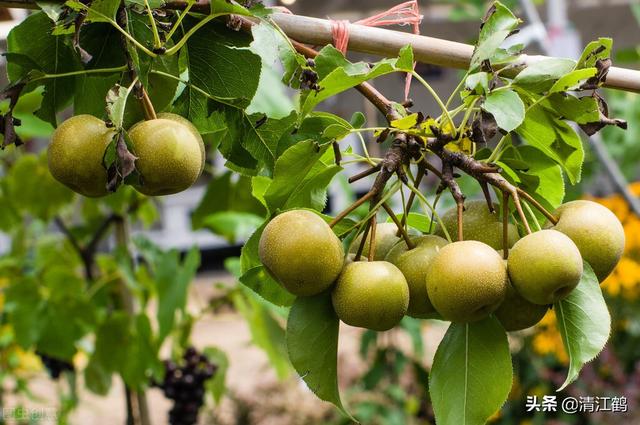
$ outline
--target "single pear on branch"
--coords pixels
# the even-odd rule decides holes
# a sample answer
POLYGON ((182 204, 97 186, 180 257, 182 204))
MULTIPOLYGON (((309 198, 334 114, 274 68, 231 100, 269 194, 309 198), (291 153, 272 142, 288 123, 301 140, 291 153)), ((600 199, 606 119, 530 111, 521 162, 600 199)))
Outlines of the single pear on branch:
POLYGON ((341 242, 326 222, 319 216, 307 210, 291 210, 280 214, 271 220, 264 229, 259 242, 259 256, 261 261, 270 274, 291 293, 298 296, 308 296, 317 294, 329 288, 337 278, 343 268, 344 260, 344 251, 341 242))
POLYGON ((618 218, 608 209, 604 206, 595 202, 586 200, 576 200, 561 205, 554 213, 558 220, 556 225, 550 223, 545 226, 566 234, 577 246, 584 260, 590 264, 599 280, 601 282, 612 272, 623 254, 625 243, 625 236, 623 227, 618 218))
POLYGON ((332 293, 332 302, 337 315, 344 323, 354 326, 380 331, 385 331, 390 329, 398 323, 406 313, 409 303, 409 288, 405 277, 397 267, 386 261, 377 261, 367 262, 355 261, 347 264, 341 274, 332 293))
POLYGON ((526 329, 538 323, 544 316, 548 310, 549 306, 536 304, 530 302, 523 297, 518 293, 510 282, 509 282, 505 299, 494 313, 495 317, 501 322, 506 331, 514 331, 526 329))
POLYGON ((555 230, 547 229, 530 234, 519 240, 510 251, 507 263, 509 276, 514 287, 524 298, 533 303, 543 305, 552 304, 567 297, 579 283, 583 272, 583 260, 575 243, 567 235, 555 230))
POLYGON ((204 156, 204 148, 202 139, 194 127, 186 124, 184 118, 173 116, 167 118, 160 118, 144 121, 136 124, 128 131, 134 153, 138 158, 136 162, 136 167, 141 176, 142 183, 136 186, 136 190, 150 196, 161 196, 177 193, 185 190, 194 184, 203 170, 204 156))
POLYGON ((104 121, 91 115, 84 114, 72 117, 60 124, 53 134, 48 150, 48 163, 50 172, 54 178, 77 193, 89 197, 100 197, 108 194, 107 185, 107 172, 103 164, 103 160, 106 149, 113 139, 115 132, 112 128, 107 127, 104 121))
POLYGON ((426 274, 426 286, 429 298, 436 311, 445 319, 454 322, 473 322, 483 319, 496 310, 505 298, 508 284, 507 271, 503 260, 495 250, 486 244, 476 241, 470 240, 454 242, 441 248, 433 260, 426 274))
POLYGON ((447 240, 435 235, 425 235, 411 238, 412 242, 415 246, 413 249, 409 249, 405 241, 401 241, 392 248, 387 255, 386 260, 397 266, 405 277, 409 286, 410 298, 407 314, 414 317, 421 318, 427 318, 431 316, 436 312, 428 297, 425 281, 427 271, 431 264, 433 259, 442 247, 448 244, 447 240))

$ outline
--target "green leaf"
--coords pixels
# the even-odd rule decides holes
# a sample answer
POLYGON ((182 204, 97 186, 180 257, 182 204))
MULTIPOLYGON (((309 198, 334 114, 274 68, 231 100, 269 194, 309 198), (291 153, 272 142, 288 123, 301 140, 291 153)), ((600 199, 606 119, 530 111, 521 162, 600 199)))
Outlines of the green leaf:
POLYGON ((264 196, 270 211, 272 213, 285 206, 291 197, 304 190, 304 183, 307 176, 327 148, 318 146, 316 142, 312 140, 307 140, 296 144, 285 151, 278 159, 275 166, 273 179, 264 196))
POLYGON ((290 365, 287 358, 287 354, 285 338, 285 331, 280 322, 280 318, 274 315, 274 307, 257 297, 253 292, 248 291, 244 291, 233 296, 234 305, 243 316, 248 323, 252 337, 252 342, 263 350, 267 355, 279 378, 285 378, 290 372, 290 365))
POLYGON ((532 107, 527 111, 524 122, 516 131, 527 143, 537 148, 560 165, 566 171, 570 181, 573 185, 580 180, 582 164, 584 159, 584 152, 581 140, 577 133, 566 123, 557 119, 551 111, 539 104, 532 107))
POLYGON ((539 150, 534 147, 525 145, 516 147, 521 156, 526 162, 528 166, 527 171, 520 171, 522 185, 522 189, 540 200, 544 200, 545 207, 551 210, 555 210, 563 201, 565 193, 564 181, 561 169, 554 161, 545 155, 539 150), (525 179, 522 175, 536 176, 538 182, 535 186, 529 184, 529 179, 525 179))
POLYGON ((116 13, 121 2, 120 0, 93 0, 90 5, 86 20, 88 22, 104 22, 115 21, 116 13))
POLYGON ((489 76, 487 72, 475 72, 468 76, 465 82, 465 87, 469 90, 480 93, 480 94, 489 92, 489 76), (478 92, 478 88, 482 89, 478 92))
POLYGON ((495 2, 492 7, 490 14, 483 24, 479 36, 477 44, 471 59, 470 67, 470 71, 476 70, 484 61, 492 58, 509 34, 519 26, 520 21, 509 9, 499 2, 495 2))
MULTIPOLYGON (((408 227, 416 229, 423 233, 428 233, 432 230, 431 221, 431 217, 423 214, 414 212, 409 212, 406 222, 408 227)), ((403 214, 399 213, 396 217, 401 221, 403 214)))
POLYGON ((210 215, 227 211, 250 213, 255 216, 264 216, 266 212, 265 208, 252 195, 251 180, 247 177, 234 175, 232 172, 226 172, 211 179, 208 184, 206 191, 199 204, 191 216, 192 225, 193 229, 198 229, 204 227, 204 222, 210 215))
POLYGON ((580 98, 568 93, 553 93, 542 103, 547 106, 556 111, 558 115, 564 119, 572 121, 578 124, 585 124, 599 121, 600 115, 598 101, 593 96, 584 96, 580 98))
POLYGON ((327 189, 333 178, 336 174, 337 175, 343 168, 335 165, 327 166, 321 162, 317 162, 307 177, 297 189, 291 195, 284 206, 284 209, 305 208, 309 208, 318 211, 324 210, 327 200, 327 189))
POLYGON ((582 367, 597 356, 607 343, 611 330, 611 318, 597 278, 589 264, 585 262, 583 275, 579 284, 568 297, 554 305, 557 321, 557 325, 560 331, 564 345, 570 361, 568 374, 565 381, 558 391, 562 390, 577 378, 582 367))
POLYGON ((594 67, 597 60, 611 57, 611 53, 613 41, 611 38, 599 38, 598 40, 590 42, 585 48, 577 64, 576 69, 578 69, 594 67))
POLYGON ((294 106, 292 101, 285 91, 286 87, 278 64, 282 64, 286 81, 291 78, 298 66, 296 53, 278 30, 271 24, 264 21, 257 25, 253 25, 251 30, 253 38, 251 45, 251 50, 262 58, 262 68, 259 85, 256 94, 247 110, 248 113, 264 112, 268 117, 279 118, 287 116, 294 106))
POLYGON ((245 16, 252 16, 252 14, 244 7, 234 2, 230 2, 226 0, 214 0, 210 2, 210 14, 222 15, 227 14, 233 14, 245 16))
POLYGON ((215 347, 207 347, 203 350, 203 354, 217 367, 214 377, 206 382, 206 389, 212 396, 215 402, 219 403, 226 390, 226 386, 225 382, 229 364, 228 358, 225 352, 215 347))
MULTIPOLYGON (((238 107, 245 107, 249 105, 258 87, 260 74, 257 70, 261 69, 262 62, 260 57, 254 53, 248 48, 252 40, 250 35, 245 33, 231 30, 223 24, 210 22, 196 32, 187 43, 187 57, 189 72, 189 80, 198 87, 220 100, 225 100, 238 107), (212 72, 211 64, 215 64, 215 72, 212 72)), ((186 30, 196 23, 196 19, 186 18, 186 30)))
POLYGON ((124 116, 126 108, 127 100, 134 86, 124 87, 117 84, 107 92, 106 105, 107 114, 116 129, 120 129, 123 128, 124 120, 124 116))
POLYGON ((482 425, 504 404, 511 389, 513 376, 510 353, 506 333, 495 317, 491 316, 481 321, 473 323, 452 323, 436 352, 429 380, 429 389, 437 424, 442 425, 482 425))
POLYGON ((352 63, 346 60, 340 51, 329 45, 322 49, 315 60, 317 73, 320 79, 319 83, 320 91, 311 90, 304 92, 300 99, 300 106, 301 115, 305 116, 324 100, 368 80, 393 72, 410 70, 411 66, 407 67, 408 63, 413 63, 413 55, 411 50, 406 48, 401 50, 399 58, 395 59, 384 59, 371 66, 364 62, 352 63))
POLYGON ((89 361, 84 371, 84 377, 87 388, 94 393, 100 395, 107 395, 111 387, 112 377, 111 372, 104 368, 96 359, 93 355, 89 360, 89 361))
MULTIPOLYGON (((38 70, 50 74, 55 74, 75 71, 81 69, 80 61, 70 45, 70 36, 55 36, 51 34, 53 24, 45 13, 39 12, 28 17, 21 23, 12 29, 7 38, 7 51, 24 55, 30 59, 32 63, 38 65, 38 70)), ((50 123, 55 127, 57 124, 56 113, 68 105, 73 98, 74 90, 74 76, 61 78, 49 79, 44 82, 45 88, 41 108, 34 114, 43 120, 50 123)), ((34 70, 26 67, 24 60, 19 63, 12 62, 9 56, 7 70, 11 83, 26 77, 29 72, 34 70)))
POLYGON ((482 106, 483 109, 493 115, 499 127, 505 131, 509 132, 517 128, 522 122, 525 116, 525 108, 523 103, 517 93, 511 90, 498 90, 489 94, 482 106))
POLYGON ((49 172, 46 151, 39 155, 27 154, 20 157, 14 164, 5 180, 6 184, 6 195, 18 211, 25 212, 44 221, 48 221, 74 198, 73 192, 54 179, 49 172))
POLYGON ((579 69, 571 72, 558 79, 549 90, 549 93, 563 92, 575 90, 577 89, 589 79, 597 74, 597 68, 586 68, 584 69, 579 69))
POLYGON ((230 243, 234 244, 249 237, 263 222, 263 217, 251 213, 232 211, 222 211, 210 215, 205 218, 203 222, 203 227, 206 227, 214 233, 223 237, 230 243))
POLYGON ((162 251, 146 239, 139 237, 134 242, 149 265, 158 298, 157 318, 158 322, 158 340, 162 341, 171 331, 175 322, 175 316, 178 311, 185 310, 188 288, 193 279, 200 264, 200 254, 196 247, 191 248, 182 262, 180 258, 180 253, 176 250, 162 251))
POLYGON ((337 357, 339 321, 333 309, 329 292, 311 297, 298 297, 291 309, 287 323, 286 342, 290 360, 295 369, 313 392, 321 399, 333 403, 339 410, 348 415, 341 402, 338 385, 337 372, 337 357))
POLYGON ((549 89, 555 81, 573 70, 576 64, 574 60, 562 58, 544 58, 528 66, 513 79, 513 84, 519 86, 536 93, 542 93, 549 89))
POLYGON ((289 306, 293 304, 295 297, 290 293, 281 285, 273 279, 264 266, 260 265, 250 269, 239 278, 239 281, 244 285, 266 300, 277 306, 289 306))

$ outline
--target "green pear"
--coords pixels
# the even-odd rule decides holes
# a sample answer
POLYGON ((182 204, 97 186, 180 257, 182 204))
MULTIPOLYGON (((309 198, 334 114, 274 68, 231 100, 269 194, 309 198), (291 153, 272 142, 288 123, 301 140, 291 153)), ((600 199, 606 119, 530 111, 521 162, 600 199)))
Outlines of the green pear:
POLYGON ((161 196, 177 193, 185 190, 194 184, 202 172, 204 157, 204 152, 201 137, 190 127, 175 119, 160 118, 141 122, 133 126, 128 132, 130 137, 134 153, 138 158, 135 163, 142 179, 142 184, 136 186, 136 190, 150 196, 161 196))
POLYGON ((410 298, 407 314, 413 317, 422 318, 427 318, 432 317, 435 311, 428 297, 425 281, 427 272, 433 259, 440 249, 448 243, 447 240, 435 235, 423 235, 425 236, 414 237, 411 239, 415 247, 412 249, 408 249, 406 242, 402 241, 396 244, 387 254, 386 261, 390 262, 398 267, 405 277, 409 286, 410 298))
POLYGON ((515 331, 525 329, 533 326, 541 320, 548 310, 549 306, 536 304, 530 302, 524 298, 518 293, 510 282, 509 282, 505 299, 494 313, 496 317, 501 323, 506 331, 515 331))
POLYGON ((180 115, 166 112, 161 113, 157 114, 157 118, 173 120, 184 125, 189 128, 191 132, 198 141, 201 152, 202 160, 200 174, 204 171, 204 167, 206 163, 206 152, 204 142, 198 130, 192 122, 185 118, 180 115))
POLYGON ((307 210, 291 210, 280 214, 271 220, 264 229, 259 242, 259 256, 261 261, 270 274, 290 292, 298 296, 310 296, 322 292, 331 286, 340 274, 344 263, 344 252, 341 242, 326 222, 319 216, 307 210))
POLYGON ((565 298, 578 284, 583 272, 583 262, 580 252, 574 242, 567 235, 555 230, 547 229, 530 234, 519 240, 510 251, 507 263, 509 276, 513 285, 520 295, 532 303, 543 305, 552 304, 565 298))
MULTIPOLYGON (((499 205, 494 204, 495 212, 491 214, 485 200, 473 200, 464 202, 465 210, 463 213, 463 234, 464 240, 476 240, 484 243, 496 250, 503 249, 503 226, 501 216, 498 212, 500 209, 499 205)), ((452 239, 457 239, 457 208, 455 207, 446 211, 440 218, 452 239)), ((510 248, 517 241, 519 237, 517 228, 514 224, 508 223, 508 242, 510 248)), ((439 227, 436 231, 437 235, 444 236, 443 228, 439 227)))
POLYGON ((115 131, 107 127, 104 121, 91 115, 84 114, 72 117, 60 124, 53 134, 48 150, 48 163, 50 172, 54 178, 77 193, 89 197, 99 197, 107 195, 107 172, 103 164, 103 159, 107 147, 115 135, 115 131))
POLYGON ((401 271, 391 263, 384 261, 361 262, 348 263, 340 275, 332 293, 332 302, 337 315, 344 323, 354 326, 380 331, 386 331, 397 325, 406 313, 409 302, 409 290, 407 282, 401 271))
POLYGON ((506 268, 502 259, 498 253, 488 245, 478 241, 469 240, 454 242, 442 247, 432 261, 426 275, 426 286, 429 299, 437 312, 446 320, 463 323, 481 320, 496 310, 506 295, 508 282, 506 268))
POLYGON ((563 204, 553 213, 558 219, 558 223, 554 226, 550 223, 546 226, 566 234, 576 244, 584 260, 590 264, 599 280, 601 282, 612 272, 623 254, 625 243, 625 236, 623 226, 615 215, 604 206, 595 202, 586 200, 578 200, 563 204))
MULTIPOLYGON (((375 246, 376 247, 374 260, 383 260, 389 251, 400 239, 400 237, 396 236, 398 229, 394 223, 380 223, 376 225, 375 246)), ((359 234, 354 240, 350 246, 349 252, 356 253, 361 243, 363 234, 359 234)), ((362 256, 368 257, 370 245, 370 233, 369 233, 363 249, 362 256)))

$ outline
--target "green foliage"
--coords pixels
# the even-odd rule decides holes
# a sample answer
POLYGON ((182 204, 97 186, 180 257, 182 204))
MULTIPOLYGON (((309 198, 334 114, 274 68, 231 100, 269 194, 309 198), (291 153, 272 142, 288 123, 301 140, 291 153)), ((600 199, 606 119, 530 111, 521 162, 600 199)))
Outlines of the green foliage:
POLYGON ((565 299, 554 305, 558 322, 558 327, 560 331, 565 348, 569 356, 570 362, 568 376, 558 392, 577 379, 580 369, 588 362, 594 359, 604 347, 608 340, 611 328, 611 318, 608 310, 597 278, 589 265, 585 263, 585 271, 577 288, 565 299))
POLYGON ((337 359, 338 329, 339 321, 333 310, 330 294, 325 293, 312 297, 298 297, 291 309, 287 323, 287 348, 292 365, 314 393, 323 400, 331 402, 346 414, 340 398, 337 379, 337 359))
POLYGON ((492 317, 476 323, 462 324, 451 324, 436 353, 429 382, 429 389, 437 422, 441 424, 484 424, 490 416, 498 410, 506 400, 512 384, 512 367, 506 333, 497 320, 492 317))
MULTIPOLYGON (((226 171, 211 171, 204 196, 191 216, 193 229, 207 229, 233 244, 244 242, 241 256, 224 264, 240 284, 224 289, 222 297, 247 320, 253 343, 264 351, 280 378, 288 376, 292 366, 318 397, 334 404, 350 420, 338 390, 337 363, 339 323, 328 294, 296 298, 282 287, 259 261, 258 246, 265 225, 275 215, 294 208, 323 212, 334 177, 353 163, 382 168, 369 209, 364 205, 337 223, 329 215, 322 215, 347 247, 383 203, 390 206, 401 185, 417 191, 411 211, 391 214, 423 233, 433 233, 436 201, 416 188, 417 163, 435 155, 482 182, 481 174, 494 171, 553 211, 565 197, 565 176, 572 185, 580 181, 585 154, 581 139, 570 122, 587 129, 622 123, 609 119, 606 103, 592 92, 604 82, 613 41, 603 38, 588 44, 579 60, 546 58, 521 69, 518 62, 520 47, 500 48, 521 22, 503 3, 495 2, 484 17, 469 69, 459 87, 446 102, 418 74, 414 75, 442 109, 440 117, 425 117, 396 103, 383 101, 389 126, 374 128, 374 136, 387 151, 383 161, 344 144, 366 130, 364 114, 356 113, 350 120, 315 110, 326 100, 373 79, 393 73, 412 72, 414 57, 411 45, 400 50, 398 56, 373 63, 351 62, 333 46, 324 46, 312 62, 297 52, 288 38, 267 17, 271 11, 259 5, 249 9, 226 0, 213 0, 209 14, 176 14, 150 22, 145 0, 126 0, 126 14, 119 14, 120 0, 98 0, 88 5, 73 1, 63 6, 46 3, 9 33, 6 59, 10 85, 3 94, 4 144, 19 142, 10 132, 14 123, 20 136, 47 135, 57 123, 57 115, 71 104, 75 114, 87 113, 110 121, 117 130, 126 130, 145 117, 140 101, 143 86, 157 112, 172 111, 190 120, 204 138, 209 154, 216 150, 224 157, 226 171), (258 21, 248 32, 233 29, 239 15, 258 21), (80 29, 74 23, 83 10, 87 17, 80 29), (464 169, 470 163, 485 167, 482 171, 464 169), (291 88, 299 91, 293 101, 288 94, 291 88), (127 25, 114 26, 125 15, 127 25), (23 120, 23 130, 12 117, 23 120)), ((79 199, 50 176, 44 155, 13 154, 0 158, 0 203, 4 208, 0 229, 11 233, 12 249, 0 259, 0 277, 11 281, 0 293, 5 299, 0 324, 10 326, 20 347, 69 360, 80 350, 90 356, 84 374, 88 389, 106 395, 115 373, 133 390, 142 390, 163 376, 160 348, 168 340, 174 355, 185 350, 196 318, 214 309, 215 300, 196 316, 186 312, 188 292, 201 261, 196 247, 185 253, 164 250, 141 237, 130 247, 120 239, 117 250, 98 254, 95 250, 116 226, 121 239, 126 220, 150 226, 157 216, 154 204, 128 187, 100 200, 79 199), (38 237, 56 224, 64 235, 38 237)), ((512 370, 506 332, 492 316, 476 323, 452 324, 438 348, 428 379, 420 360, 424 352, 420 320, 406 318, 397 326, 410 337, 415 357, 398 349, 379 345, 377 333, 364 333, 361 354, 372 359, 357 388, 367 392, 382 388, 386 404, 355 401, 353 410, 362 422, 407 423, 424 397, 414 398, 401 387, 399 376, 410 371, 428 388, 438 424, 482 424, 503 405, 512 384, 512 370)), ((609 335, 610 319, 596 279, 588 265, 577 290, 555 306, 560 332, 571 361, 564 387, 576 379, 581 368, 601 351, 609 335)), ((216 404, 223 398, 229 358, 214 346, 203 351, 219 368, 206 387, 216 404)), ((455 9, 477 14, 484 2, 473 1, 455 9)), ((542 222, 544 215, 526 202, 528 216, 542 222)), ((624 110, 629 99, 615 99, 612 110, 624 110)), ((114 145, 105 154, 107 165, 116 159, 114 145)), ((455 193, 456 185, 443 179, 445 186, 455 193)), ((507 207, 515 218, 513 199, 507 207)), ((514 219, 524 230, 523 217, 514 219)), ((163 6, 152 0, 151 9, 163 6)))

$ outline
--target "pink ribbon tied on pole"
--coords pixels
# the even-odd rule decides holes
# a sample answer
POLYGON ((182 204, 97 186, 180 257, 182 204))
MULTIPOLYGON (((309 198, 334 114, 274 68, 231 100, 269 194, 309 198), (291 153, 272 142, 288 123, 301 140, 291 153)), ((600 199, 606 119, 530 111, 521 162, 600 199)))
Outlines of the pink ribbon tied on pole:
MULTIPOLYGON (((367 18, 355 22, 352 24, 375 27, 379 26, 400 25, 411 25, 414 34, 420 34, 419 26, 424 16, 419 13, 419 8, 417 0, 412 0, 397 5, 383 12, 367 18)), ((333 46, 344 54, 346 54, 349 40, 349 28, 350 22, 346 20, 330 20, 332 27, 333 46)), ((405 84, 405 100, 408 100, 412 77, 412 73, 407 73, 405 84)))

